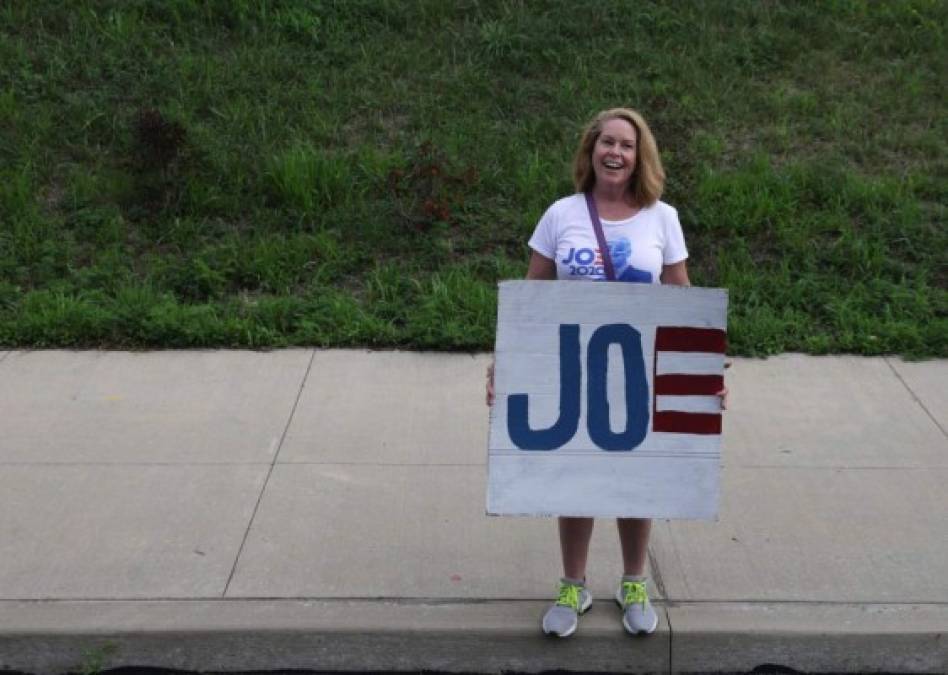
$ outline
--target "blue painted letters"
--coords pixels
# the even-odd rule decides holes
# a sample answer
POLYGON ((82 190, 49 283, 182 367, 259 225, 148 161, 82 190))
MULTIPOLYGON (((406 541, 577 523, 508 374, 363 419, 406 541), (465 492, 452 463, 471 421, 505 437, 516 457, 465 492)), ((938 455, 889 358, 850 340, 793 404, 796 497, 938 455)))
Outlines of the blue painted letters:
MULTIPOLYGON (((643 441, 647 433, 649 418, 648 401, 649 393, 645 370, 640 332, 626 324, 607 324, 599 327, 591 336, 587 351, 588 380, 587 385, 587 424, 590 440, 606 451, 631 451, 643 441), (618 344, 622 352, 625 392, 626 418, 625 430, 615 433, 609 427, 609 405, 607 391, 608 349, 611 344, 618 344)), ((531 430, 528 421, 528 394, 512 394, 508 396, 507 409, 508 433, 513 443, 522 450, 554 450, 563 446, 573 438, 578 428, 580 413, 581 370, 579 340, 579 324, 564 324, 559 326, 560 344, 560 414, 556 422, 549 429, 531 430)))
POLYGON ((580 377, 581 373, 579 339, 579 326, 575 324, 564 324, 559 326, 560 340, 560 417, 553 426, 543 430, 533 430, 528 427, 528 394, 513 394, 508 396, 508 412, 507 419, 509 436, 515 445, 524 450, 551 450, 561 447, 574 436, 578 427, 580 411, 580 377))
POLYGON ((587 423, 590 439, 598 446, 607 451, 629 451, 641 444, 647 434, 649 417, 648 402, 649 389, 646 379, 640 332, 626 324, 601 325, 593 334, 588 345, 587 356, 587 423), (613 433, 609 425, 609 405, 607 390, 608 348, 611 344, 618 344, 621 348, 624 367, 626 418, 626 429, 620 433, 613 433))

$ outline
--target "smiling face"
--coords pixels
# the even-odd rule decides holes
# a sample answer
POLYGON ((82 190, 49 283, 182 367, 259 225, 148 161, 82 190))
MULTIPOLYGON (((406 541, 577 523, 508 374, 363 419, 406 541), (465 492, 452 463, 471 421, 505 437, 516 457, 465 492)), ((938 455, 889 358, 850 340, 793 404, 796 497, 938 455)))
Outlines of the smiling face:
POLYGON ((601 132, 592 149, 591 161, 597 184, 604 186, 629 186, 636 165, 637 149, 637 131, 626 119, 613 118, 603 122, 601 132))

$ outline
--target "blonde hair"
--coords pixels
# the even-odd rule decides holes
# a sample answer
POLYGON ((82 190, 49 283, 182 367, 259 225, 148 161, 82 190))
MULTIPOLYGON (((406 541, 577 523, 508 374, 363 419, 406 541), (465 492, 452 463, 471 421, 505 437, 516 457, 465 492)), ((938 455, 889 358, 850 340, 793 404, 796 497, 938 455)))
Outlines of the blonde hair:
POLYGON ((627 121, 636 131, 636 165, 631 177, 630 189, 636 203, 640 206, 652 206, 661 196, 664 188, 665 174, 655 139, 641 114, 630 108, 615 108, 599 112, 587 126, 584 131, 573 162, 573 179, 576 192, 585 192, 591 190, 596 181, 591 159, 593 148, 601 133, 605 122, 612 119, 621 119, 627 121))

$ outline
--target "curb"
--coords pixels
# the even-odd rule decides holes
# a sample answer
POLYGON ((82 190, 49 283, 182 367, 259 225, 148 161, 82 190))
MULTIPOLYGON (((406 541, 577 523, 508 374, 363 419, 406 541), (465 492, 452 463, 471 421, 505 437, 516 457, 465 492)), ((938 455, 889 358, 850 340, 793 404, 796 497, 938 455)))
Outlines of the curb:
POLYGON ((600 601, 581 620, 581 629, 572 639, 558 640, 541 636, 537 623, 548 602, 530 601, 342 600, 220 599, 216 600, 38 601, 0 601, 0 668, 44 675, 125 667, 143 667, 193 671, 429 671, 459 673, 543 672, 547 671, 628 673, 747 672, 769 666, 803 672, 882 672, 941 673, 948 669, 948 643, 943 636, 948 622, 948 604, 736 603, 732 602, 656 603, 661 619, 657 633, 646 638, 630 637, 622 631, 614 602, 600 601))

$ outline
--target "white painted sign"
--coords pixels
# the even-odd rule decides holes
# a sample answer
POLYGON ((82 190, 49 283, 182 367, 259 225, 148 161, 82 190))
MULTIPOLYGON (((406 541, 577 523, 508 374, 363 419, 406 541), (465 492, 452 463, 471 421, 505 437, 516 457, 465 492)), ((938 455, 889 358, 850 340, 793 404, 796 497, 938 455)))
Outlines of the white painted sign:
POLYGON ((717 393, 723 385, 727 298, 726 290, 641 284, 552 281, 509 281, 500 283, 495 359, 495 402, 491 410, 488 467, 487 513, 495 515, 555 515, 714 519, 718 511, 721 415, 717 393))

